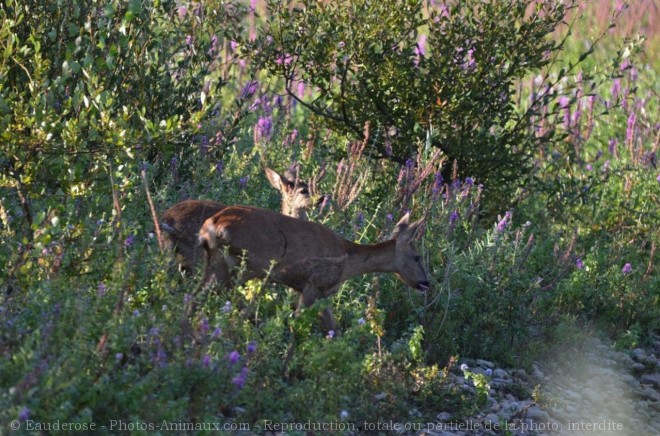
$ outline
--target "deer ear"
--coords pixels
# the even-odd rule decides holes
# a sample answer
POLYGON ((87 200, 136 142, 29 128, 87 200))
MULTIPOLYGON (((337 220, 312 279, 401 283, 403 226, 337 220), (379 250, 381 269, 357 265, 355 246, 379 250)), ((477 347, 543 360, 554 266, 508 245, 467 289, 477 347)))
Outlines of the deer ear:
POLYGON ((284 179, 288 180, 291 184, 295 184, 298 178, 298 177, 300 170, 300 163, 296 162, 294 162, 284 173, 284 179))
POLYGON ((412 223, 407 230, 410 234, 411 235, 411 239, 415 239, 423 235, 423 234, 425 230, 424 222, 424 218, 422 218, 412 223))
POLYGON ((285 183, 282 176, 278 173, 270 168, 266 167, 265 170, 266 175, 270 183, 273 187, 279 191, 283 191, 285 183))
POLYGON ((406 229, 408 228, 409 224, 410 213, 408 212, 399 220, 394 229, 391 236, 391 239, 395 239, 405 232, 406 229))
POLYGON ((414 222, 411 224, 409 224, 409 213, 407 213, 397 224, 392 235, 392 239, 397 239, 401 241, 410 241, 416 238, 421 235, 421 231, 423 231, 423 218, 414 222))

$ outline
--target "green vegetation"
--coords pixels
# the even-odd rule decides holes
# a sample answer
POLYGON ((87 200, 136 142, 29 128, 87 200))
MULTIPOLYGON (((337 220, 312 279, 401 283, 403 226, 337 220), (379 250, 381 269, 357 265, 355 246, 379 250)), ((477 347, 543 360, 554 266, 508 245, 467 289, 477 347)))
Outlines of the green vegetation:
POLYGON ((478 388, 474 396, 447 384, 447 374, 461 358, 480 358, 524 368, 544 349, 567 340, 560 332, 597 329, 626 347, 641 346, 660 332, 660 281, 656 251, 660 242, 660 191, 658 107, 657 34, 638 19, 643 37, 624 38, 610 22, 624 28, 645 1, 612 8, 597 27, 570 2, 545 2, 536 10, 532 1, 358 1, 285 3, 206 0, 198 3, 159 0, 105 1, 52 0, 48 2, 8 0, 0 8, 0 269, 0 431, 9 432, 12 419, 67 422, 110 427, 112 423, 215 422, 264 430, 264 422, 331 422, 359 427, 364 421, 432 421, 440 409, 464 417, 483 404, 488 384, 483 375, 465 372, 478 388), (231 292, 217 291, 198 301, 196 314, 188 317, 183 309, 197 294, 200 277, 182 276, 169 253, 160 251, 148 200, 150 194, 157 213, 188 197, 278 209, 278 199, 262 173, 265 165, 281 170, 300 161, 302 176, 331 199, 309 217, 362 244, 385 240, 405 209, 426 220, 426 231, 419 243, 433 289, 423 296, 388 274, 368 275, 344 283, 338 294, 295 317, 295 292, 255 280, 231 292), (322 337, 317 312, 331 304, 342 334, 322 337))

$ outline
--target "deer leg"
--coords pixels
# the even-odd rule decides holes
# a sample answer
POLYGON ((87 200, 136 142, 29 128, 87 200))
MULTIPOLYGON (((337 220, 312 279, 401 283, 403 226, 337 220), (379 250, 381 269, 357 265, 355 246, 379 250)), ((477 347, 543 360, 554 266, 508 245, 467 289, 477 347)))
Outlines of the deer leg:
POLYGON ((196 312, 196 301, 204 297, 207 292, 215 286, 220 286, 224 288, 229 288, 230 284, 230 278, 229 269, 223 254, 221 253, 208 253, 208 255, 203 279, 201 284, 194 293, 193 298, 191 299, 189 307, 186 308, 186 312, 189 317, 196 312))
MULTIPOLYGON (((304 289, 300 298, 298 308, 296 313, 298 314, 302 307, 309 307, 315 303, 322 294, 311 284, 307 284, 304 289)), ((321 329, 325 335, 330 331, 337 333, 336 328, 336 324, 330 308, 326 308, 320 312, 321 324, 321 329)))
POLYGON ((218 285, 222 287, 229 287, 230 283, 230 277, 229 268, 223 254, 221 253, 212 253, 208 255, 203 281, 202 279, 202 287, 207 288, 214 285, 218 285))
MULTIPOLYGON (((321 319, 322 317, 321 326, 322 330, 326 333, 332 330, 337 335, 339 334, 333 314, 331 308, 327 306, 321 313, 321 319)), ((331 296, 337 293, 339 285, 335 285, 324 293, 326 297, 331 296)))

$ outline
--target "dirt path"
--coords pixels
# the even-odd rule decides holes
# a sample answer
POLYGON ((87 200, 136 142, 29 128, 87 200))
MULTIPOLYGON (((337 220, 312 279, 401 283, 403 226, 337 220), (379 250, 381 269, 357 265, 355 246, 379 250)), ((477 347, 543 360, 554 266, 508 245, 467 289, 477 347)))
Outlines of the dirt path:
POLYGON ((561 429, 558 433, 581 435, 609 434, 624 435, 647 435, 660 434, 660 371, 658 359, 654 354, 640 349, 634 350, 631 355, 614 350, 602 341, 594 338, 586 340, 581 350, 572 350, 560 353, 552 359, 538 364, 536 376, 541 386, 544 408, 550 416, 561 424, 561 429))
MULTIPOLYGON (((556 351, 543 361, 535 364, 531 375, 523 370, 503 370, 490 362, 482 360, 468 361, 468 371, 487 375, 490 387, 488 405, 474 416, 461 418, 441 411, 437 416, 438 424, 434 430, 420 433, 435 436, 460 435, 559 435, 660 435, 660 359, 660 341, 656 342, 653 350, 636 349, 629 353, 614 350, 611 345, 600 339, 589 337, 581 341, 581 346, 556 351)), ((470 392, 474 392, 474 387, 459 373, 451 375, 453 383, 470 392)))

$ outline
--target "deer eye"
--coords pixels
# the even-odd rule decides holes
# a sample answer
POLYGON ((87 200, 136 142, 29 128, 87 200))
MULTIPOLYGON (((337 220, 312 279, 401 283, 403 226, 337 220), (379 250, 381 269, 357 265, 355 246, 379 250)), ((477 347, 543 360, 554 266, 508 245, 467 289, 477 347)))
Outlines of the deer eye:
POLYGON ((301 188, 299 191, 299 193, 303 195, 307 195, 309 194, 309 190, 306 188, 301 188))

